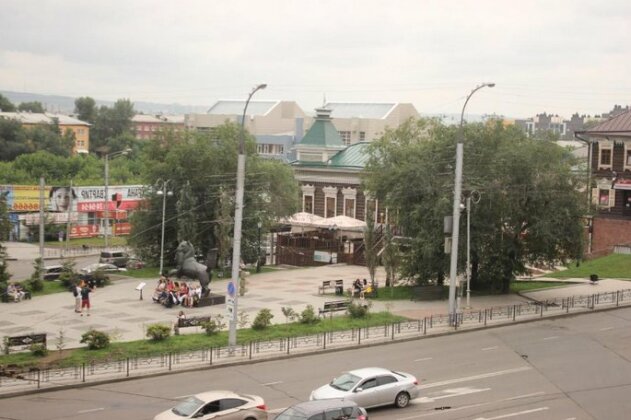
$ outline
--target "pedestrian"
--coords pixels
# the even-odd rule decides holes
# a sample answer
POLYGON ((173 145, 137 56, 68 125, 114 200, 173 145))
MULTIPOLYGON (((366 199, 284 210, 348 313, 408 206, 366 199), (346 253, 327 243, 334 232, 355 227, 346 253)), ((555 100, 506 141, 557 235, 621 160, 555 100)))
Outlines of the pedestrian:
POLYGON ((82 288, 80 293, 81 299, 81 306, 80 313, 82 317, 83 315, 83 310, 85 307, 87 314, 87 316, 90 316, 90 294, 93 290, 90 288, 88 284, 84 284, 82 288))
POLYGON ((81 302, 82 304, 81 292, 83 281, 79 282, 81 283, 75 283, 73 286, 73 294, 75 298, 75 312, 77 313, 81 313, 81 302))

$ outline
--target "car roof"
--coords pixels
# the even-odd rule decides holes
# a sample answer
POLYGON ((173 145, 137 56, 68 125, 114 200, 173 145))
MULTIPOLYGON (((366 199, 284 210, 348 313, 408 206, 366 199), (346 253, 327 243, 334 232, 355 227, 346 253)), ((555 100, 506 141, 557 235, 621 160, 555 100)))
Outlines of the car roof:
POLYGON ((350 374, 361 377, 373 376, 378 375, 389 374, 393 374, 392 371, 384 368, 376 367, 365 367, 367 368, 362 368, 349 371, 350 374))
POLYGON ((52 269, 63 268, 63 265, 47 265, 43 267, 44 270, 48 270, 52 269))
POLYGON ((289 407, 304 414, 308 415, 332 408, 345 407, 357 407, 358 405, 354 401, 340 398, 335 398, 331 399, 325 399, 302 402, 296 404, 289 407))
POLYGON ((227 398, 239 398, 248 400, 253 402, 252 398, 247 395, 238 394, 232 391, 224 390, 212 390, 214 391, 202 392, 193 396, 205 402, 214 401, 212 400, 227 398))

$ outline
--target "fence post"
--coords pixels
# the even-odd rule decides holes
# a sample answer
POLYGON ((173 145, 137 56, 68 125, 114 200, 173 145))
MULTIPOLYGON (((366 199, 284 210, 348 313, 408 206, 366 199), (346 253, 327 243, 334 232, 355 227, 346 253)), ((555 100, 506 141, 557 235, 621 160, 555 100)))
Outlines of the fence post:
POLYGON ((287 354, 291 353, 290 352, 290 337, 287 337, 287 354))
POLYGON ((540 305, 540 317, 543 317, 544 307, 545 303, 543 302, 541 302, 540 305))
POLYGON ((82 363, 82 382, 85 382, 86 380, 86 367, 85 363, 86 362, 82 363))
POLYGON ((485 307, 484 312, 484 326, 488 325, 487 324, 487 310, 485 307))
POLYGON ((211 345, 210 349, 209 358, 209 364, 212 365, 213 363, 213 348, 211 345))
POLYGON ((172 369, 172 354, 170 351, 168 354, 168 370, 171 371, 172 369))
POLYGON ((395 338, 395 329, 393 324, 392 326, 392 338, 393 342, 395 338))
POLYGON ((513 321, 517 320, 516 319, 516 309, 517 305, 513 305, 513 321))
POLYGON ((323 335, 323 349, 326 350, 326 334, 328 333, 324 332, 323 335))
POLYGON ((129 377, 130 373, 130 372, 129 365, 130 367, 129 361, 129 357, 127 357, 126 360, 126 376, 129 377))
POLYGON ((39 368, 37 371, 37 389, 40 389, 40 383, 41 379, 40 378, 41 371, 39 368))
POLYGON ((566 309, 566 313, 569 313, 570 303, 570 298, 567 299, 566 309))
POLYGON ((434 314, 430 315, 430 328, 433 328, 433 315, 434 314))
POLYGON ((427 317, 424 317, 423 322, 423 335, 426 335, 427 333, 427 317))
POLYGON ((358 328, 358 345, 362 344, 361 343, 361 328, 358 328))
POLYGON ((421 320, 419 320, 421 319, 417 320, 417 332, 420 332, 421 330, 421 320))
POLYGON ((619 291, 616 291, 616 305, 618 308, 619 304, 619 291))

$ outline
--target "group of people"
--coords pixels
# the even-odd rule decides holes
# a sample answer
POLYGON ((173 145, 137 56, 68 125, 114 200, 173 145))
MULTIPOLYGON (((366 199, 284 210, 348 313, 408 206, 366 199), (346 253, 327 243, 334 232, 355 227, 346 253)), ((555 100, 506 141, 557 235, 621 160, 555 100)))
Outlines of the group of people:
POLYGON ((79 313, 82 317, 85 309, 87 316, 90 316, 90 310, 91 306, 90 301, 90 295, 94 290, 95 287, 93 283, 89 283, 82 280, 74 285, 73 294, 75 298, 75 313, 79 313))
POLYGON ((167 307, 171 307, 174 305, 180 305, 184 307, 191 307, 195 306, 201 296, 202 290, 201 286, 189 284, 183 281, 180 282, 174 281, 169 277, 162 275, 159 279, 153 295, 153 301, 162 304, 167 307))
POLYGON ((368 282, 365 277, 362 281, 358 278, 352 283, 351 293, 351 297, 359 297, 360 299, 364 299, 366 293, 370 293, 372 286, 368 282))
POLYGON ((9 283, 6 290, 7 296, 13 299, 14 302, 19 302, 25 298, 27 293, 26 292, 23 287, 20 283, 9 283))

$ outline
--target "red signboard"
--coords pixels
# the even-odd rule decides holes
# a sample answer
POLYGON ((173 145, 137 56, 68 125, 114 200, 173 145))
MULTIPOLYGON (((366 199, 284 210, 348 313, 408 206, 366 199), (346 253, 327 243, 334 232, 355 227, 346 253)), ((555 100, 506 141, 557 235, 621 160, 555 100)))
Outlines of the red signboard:
POLYGON ((94 224, 90 225, 71 225, 70 238, 85 238, 98 236, 99 232, 99 226, 94 224))
MULTIPOLYGON (((138 208, 141 200, 122 200, 117 209, 117 202, 113 201, 109 201, 107 206, 109 211, 122 210, 130 210, 138 208)), ((104 201, 92 201, 88 202, 77 202, 77 211, 82 212, 92 212, 103 211, 105 207, 104 201)))
MULTIPOLYGON (((115 211, 110 211, 107 216, 107 218, 111 219, 120 220, 126 220, 128 217, 127 211, 121 210, 113 210, 115 211)), ((100 211, 99 211, 94 214, 98 218, 105 218, 105 216, 104 212, 100 211)))
POLYGON ((129 235, 131 230, 131 223, 127 223, 123 222, 125 223, 116 223, 114 229, 115 235, 129 235))

